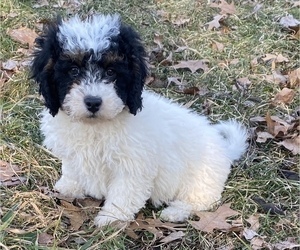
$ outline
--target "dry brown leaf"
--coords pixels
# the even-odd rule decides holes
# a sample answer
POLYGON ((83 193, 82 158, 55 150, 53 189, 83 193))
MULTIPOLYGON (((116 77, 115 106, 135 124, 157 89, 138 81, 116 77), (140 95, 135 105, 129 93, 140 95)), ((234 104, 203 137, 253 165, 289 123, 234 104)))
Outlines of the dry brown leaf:
POLYGON ((26 178, 24 177, 20 177, 19 174, 21 174, 21 171, 19 167, 15 165, 13 165, 7 162, 0 160, 0 186, 4 186, 8 187, 15 186, 21 184, 26 181, 26 178))
POLYGON ((173 83, 177 86, 183 87, 182 86, 186 85, 186 83, 180 80, 182 79, 178 77, 169 77, 167 78, 168 84, 169 85, 171 85, 173 83))
POLYGON ((256 236, 258 236, 258 234, 255 230, 247 228, 244 228, 242 232, 242 234, 246 240, 250 241, 251 240, 256 236))
POLYGON ((287 81, 288 80, 286 76, 281 74, 279 71, 273 70, 272 73, 272 75, 266 75, 265 77, 266 81, 269 81, 267 82, 283 85, 285 85, 287 81))
POLYGON ((251 68, 255 68, 259 63, 258 62, 258 57, 253 58, 250 62, 251 68))
POLYGON ((157 13, 157 15, 161 20, 162 22, 169 21, 170 19, 170 13, 167 12, 163 10, 157 10, 156 15, 157 13))
POLYGON ((260 236, 256 237, 253 237, 250 242, 251 248, 253 250, 268 249, 272 249, 266 241, 260 236))
POLYGON ((168 66, 172 65, 173 61, 173 55, 171 51, 169 55, 169 56, 161 61, 159 64, 159 65, 168 66))
POLYGON ((185 88, 182 90, 183 95, 184 94, 195 95, 199 93, 200 89, 198 87, 194 86, 191 87, 185 88))
POLYGON ((173 231, 175 232, 171 232, 169 235, 159 241, 166 244, 174 241, 180 239, 185 236, 185 233, 181 231, 173 231))
POLYGON ((188 49, 188 46, 179 46, 174 52, 174 53, 178 53, 182 52, 187 49, 188 49))
POLYGON ((286 241, 282 241, 274 244, 274 249, 279 250, 283 250, 299 248, 300 246, 300 244, 295 243, 295 239, 290 237, 286 241))
POLYGON ((273 135, 274 135, 275 122, 272 120, 270 115, 268 111, 266 116, 265 120, 266 118, 267 128, 267 132, 273 135))
POLYGON ((289 36, 292 40, 300 40, 300 29, 293 34, 289 36))
POLYGON ((172 20, 172 24, 173 24, 177 26, 182 26, 188 23, 189 21, 190 23, 190 18, 188 18, 180 16, 181 17, 176 18, 178 19, 172 20))
POLYGON ((38 234, 38 244, 41 245, 49 245, 53 243, 54 236, 53 238, 53 236, 46 233, 42 233, 38 234))
POLYGON ((300 5, 300 1, 291 1, 290 3, 294 4, 291 6, 293 7, 299 7, 300 5))
POLYGON ((222 52, 224 49, 224 44, 218 42, 213 40, 212 47, 212 49, 222 52))
POLYGON ((295 91, 294 91, 291 89, 287 88, 283 88, 280 92, 276 94, 273 100, 274 105, 275 104, 279 104, 281 103, 286 104, 290 104, 293 100, 295 96, 295 91))
POLYGON ((285 146, 284 147, 287 149, 291 151, 294 155, 299 154, 300 154, 300 136, 298 135, 297 137, 289 139, 286 139, 281 142, 276 143, 279 145, 285 146))
POLYGON ((249 77, 244 77, 236 79, 235 85, 237 89, 243 92, 247 90, 248 90, 249 86, 251 85, 251 81, 247 78, 249 77))
POLYGON ((219 3, 212 3, 211 2, 210 7, 216 7, 221 9, 220 14, 234 14, 236 13, 236 9, 233 0, 231 4, 229 4, 224 0, 220 0, 219 3))
POLYGON ((225 16, 226 15, 216 15, 213 19, 213 20, 205 24, 206 26, 208 23, 208 30, 219 29, 217 28, 221 27, 220 21, 221 23, 224 20, 225 16))
POLYGON ((203 59, 205 60, 193 60, 183 61, 179 61, 178 64, 171 66, 175 69, 179 69, 188 68, 193 73, 194 73, 198 70, 201 69, 205 72, 209 70, 209 69, 206 63, 209 61, 207 60, 203 59))
POLYGON ((213 232, 213 230, 223 230, 227 231, 231 229, 233 226, 227 222, 226 221, 227 218, 233 216, 239 215, 240 213, 230 208, 231 203, 228 203, 221 206, 214 212, 198 212, 194 213, 201 219, 198 221, 189 221, 189 222, 195 229, 209 233, 213 232))
POLYGON ((261 143, 263 143, 267 141, 267 139, 273 139, 274 137, 273 135, 267 132, 262 131, 262 132, 260 131, 258 132, 257 133, 257 137, 256 142, 261 143))
POLYGON ((163 47, 163 43, 162 45, 163 40, 163 36, 157 33, 155 33, 154 36, 153 42, 158 45, 158 46, 161 50, 163 47))
POLYGON ((138 239, 140 237, 134 232, 137 231, 143 231, 145 230, 153 234, 155 239, 154 240, 163 238, 164 236, 162 229, 167 229, 173 231, 182 231, 186 230, 184 224, 177 224, 169 222, 163 222, 158 219, 154 218, 148 218, 144 219, 142 214, 139 214, 136 220, 129 225, 125 230, 125 233, 129 236, 134 239, 138 239))
POLYGON ((274 55, 276 54, 271 54, 267 53, 263 58, 262 56, 262 60, 265 62, 270 61, 275 61, 276 63, 289 62, 289 60, 286 56, 285 58, 282 54, 274 55))
POLYGON ((287 28, 291 28, 299 25, 300 23, 300 21, 294 18, 292 14, 291 16, 289 13, 289 15, 282 17, 279 22, 283 27, 287 28))
POLYGON ((300 86, 300 68, 296 68, 298 69, 291 71, 288 73, 289 81, 289 87, 292 88, 300 86))
POLYGON ((26 27, 21 27, 21 28, 10 30, 7 32, 10 37, 14 40, 22 44, 27 45, 31 48, 32 47, 34 46, 34 42, 37 36, 36 32, 33 30, 26 27))
POLYGON ((2 69, 12 71, 16 71, 19 65, 19 63, 17 61, 9 59, 9 60, 6 61, 2 63, 2 69))
POLYGON ((40 8, 45 6, 49 6, 49 2, 46 0, 39 0, 36 2, 37 3, 33 5, 32 8, 40 8))
POLYGON ((252 226, 249 228, 255 231, 257 231, 259 229, 260 225, 259 220, 260 216, 259 214, 256 214, 249 216, 249 218, 245 220, 252 226))
POLYGON ((77 207, 70 203, 64 200, 60 200, 61 206, 60 208, 63 209, 63 215, 69 218, 71 226, 74 230, 79 230, 79 229, 87 218, 87 215, 78 207, 77 207))

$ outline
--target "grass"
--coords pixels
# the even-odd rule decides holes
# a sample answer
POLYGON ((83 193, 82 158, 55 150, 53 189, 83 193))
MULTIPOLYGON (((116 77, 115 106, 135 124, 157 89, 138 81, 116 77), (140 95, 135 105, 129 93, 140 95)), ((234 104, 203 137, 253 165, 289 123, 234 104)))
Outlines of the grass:
MULTIPOLYGON (((265 1, 262 10, 254 15, 246 17, 254 9, 249 0, 245 4, 234 0, 237 12, 225 21, 230 30, 226 32, 219 30, 207 30, 206 24, 218 13, 218 9, 209 7, 205 0, 137 1, 87 1, 76 10, 71 6, 64 8, 54 7, 55 1, 49 1, 50 5, 42 8, 32 8, 34 1, 2 0, 1 4, 1 38, 0 61, 4 62, 9 59, 25 60, 16 50, 25 46, 13 41, 7 34, 7 30, 25 26, 38 31, 36 24, 59 13, 63 16, 77 12, 82 15, 94 12, 119 12, 125 21, 139 30, 149 52, 156 47, 153 41, 155 33, 163 35, 164 57, 179 46, 188 45, 189 49, 179 53, 173 53, 173 60, 186 60, 209 59, 209 71, 204 73, 200 71, 193 74, 186 70, 175 70, 168 66, 160 65, 158 61, 153 61, 152 73, 160 80, 167 82, 167 77, 177 76, 192 86, 209 89, 205 96, 191 96, 178 93, 176 86, 153 89, 158 92, 181 103, 197 100, 190 107, 200 113, 207 113, 212 121, 230 118, 238 119, 250 128, 255 126, 248 120, 255 116, 265 116, 267 112, 282 118, 288 115, 294 115, 296 107, 300 106, 298 97, 290 105, 271 106, 271 100, 280 89, 280 85, 265 81, 264 76, 271 74, 272 64, 260 62, 256 67, 251 67, 250 62, 254 57, 261 57, 267 53, 285 55, 290 61, 286 63, 276 64, 277 68, 283 71, 293 70, 299 67, 299 41, 289 39, 288 33, 279 26, 278 19, 288 13, 299 19, 299 9, 291 8, 291 4, 286 0, 265 1), (169 13, 168 19, 175 21, 180 17, 190 18, 189 22, 180 27, 175 26, 170 22, 163 22, 158 15, 158 9, 169 13), (243 92, 234 89, 235 80, 241 77, 248 77, 252 84, 243 92), (224 51, 216 51, 210 46, 214 40, 224 44, 224 51), (237 64, 231 65, 225 62, 238 58, 237 64), (206 103, 209 107, 209 113, 202 105, 206 103), (10 18, 9 13, 16 13, 16 17, 10 18)), ((41 146, 42 138, 39 132, 38 117, 43 105, 37 94, 38 86, 28 79, 28 74, 25 69, 14 73, 10 79, 0 86, 0 127, 0 159, 19 166, 21 170, 20 174, 28 179, 25 183, 9 188, 1 186, 0 200, 1 204, 0 246, 4 249, 174 249, 227 249, 251 249, 250 243, 237 232, 220 232, 206 233, 195 230, 187 223, 186 235, 182 239, 163 245, 153 239, 153 235, 147 232, 141 232, 139 240, 133 240, 122 232, 108 228, 100 230, 93 227, 92 213, 79 231, 68 229, 68 222, 61 212, 55 199, 43 192, 52 188, 60 173, 60 162, 41 146), (51 242, 47 247, 37 241, 42 233, 52 236, 51 242)), ((285 169, 299 173, 299 158, 271 141, 261 144, 251 138, 248 152, 238 165, 234 166, 227 183, 222 202, 232 202, 232 208, 241 213, 243 220, 256 213, 260 216, 260 226, 258 233, 271 243, 283 241, 290 237, 298 238, 299 232, 299 182, 280 177, 280 170, 285 169), (260 197, 268 202, 285 207, 285 215, 273 215, 263 210, 252 198, 260 197)), ((143 212, 152 217, 151 206, 147 206, 143 212)))

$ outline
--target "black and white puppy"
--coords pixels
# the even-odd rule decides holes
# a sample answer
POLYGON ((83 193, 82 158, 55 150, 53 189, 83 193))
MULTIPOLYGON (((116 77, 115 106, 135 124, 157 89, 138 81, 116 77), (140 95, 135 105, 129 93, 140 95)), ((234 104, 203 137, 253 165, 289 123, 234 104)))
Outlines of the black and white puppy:
POLYGON ((156 207, 164 203, 168 205, 160 214, 162 219, 170 221, 185 221, 193 211, 206 210, 219 201, 233 160, 239 159, 246 149, 246 129, 236 121, 228 121, 213 125, 204 117, 197 114, 149 91, 142 91, 147 73, 146 53, 138 34, 130 27, 121 23, 119 15, 95 15, 82 20, 78 16, 49 24, 37 40, 37 47, 32 66, 32 76, 40 85, 40 91, 45 101, 46 109, 42 112, 41 131, 45 137, 44 145, 62 160, 62 175, 54 187, 63 195, 80 198, 89 195, 99 199, 105 198, 105 203, 95 220, 96 226, 102 226, 117 220, 126 221, 133 220, 135 215, 150 198, 156 207))

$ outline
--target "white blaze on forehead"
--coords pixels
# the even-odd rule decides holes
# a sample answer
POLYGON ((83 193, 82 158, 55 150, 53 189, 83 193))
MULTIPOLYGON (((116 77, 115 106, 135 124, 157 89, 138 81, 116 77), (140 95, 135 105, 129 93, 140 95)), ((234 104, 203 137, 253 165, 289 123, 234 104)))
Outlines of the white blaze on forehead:
POLYGON ((115 14, 113 15, 95 15, 83 20, 76 16, 68 20, 63 22, 59 27, 59 31, 57 35, 62 47, 65 52, 74 53, 74 54, 80 51, 88 51, 92 49, 97 53, 101 52, 109 47, 111 42, 111 38, 117 36, 120 31, 120 19, 119 15, 115 14))

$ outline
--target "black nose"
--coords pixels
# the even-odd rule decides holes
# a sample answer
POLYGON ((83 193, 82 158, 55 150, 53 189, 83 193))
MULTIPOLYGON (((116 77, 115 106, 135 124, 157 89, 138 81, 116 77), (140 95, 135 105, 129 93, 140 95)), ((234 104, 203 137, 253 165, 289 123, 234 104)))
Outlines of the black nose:
POLYGON ((100 97, 88 96, 84 98, 84 102, 86 106, 86 107, 90 112, 95 113, 99 110, 102 102, 102 99, 100 97))

